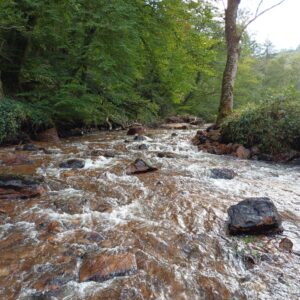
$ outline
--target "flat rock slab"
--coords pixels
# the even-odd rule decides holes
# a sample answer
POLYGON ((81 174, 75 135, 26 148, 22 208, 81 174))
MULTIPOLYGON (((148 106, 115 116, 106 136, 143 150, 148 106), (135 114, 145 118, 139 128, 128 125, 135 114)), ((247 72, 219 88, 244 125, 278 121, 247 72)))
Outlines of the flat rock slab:
POLYGON ((222 168, 214 168, 216 169, 211 169, 211 178, 216 179, 223 179, 230 180, 234 178, 237 174, 236 172, 230 169, 222 168))
POLYGON ((62 168, 69 168, 73 169, 84 168, 85 164, 85 161, 84 160, 76 159, 70 159, 64 162, 60 163, 59 167, 62 168))
POLYGON ((126 174, 129 175, 139 174, 156 171, 158 170, 158 168, 151 166, 150 163, 147 162, 142 159, 136 159, 135 161, 126 168, 126 174))
POLYGON ((242 234, 262 234, 277 233, 282 232, 281 219, 275 206, 273 202, 269 198, 263 197, 261 198, 248 198, 242 201, 237 204, 232 206, 228 209, 229 219, 229 233, 233 235, 242 234))
POLYGON ((23 175, 7 174, 0 174, 0 199, 10 200, 17 199, 26 199, 35 197, 43 195, 47 193, 47 188, 42 177, 34 177, 23 175))
POLYGON ((123 254, 116 254, 112 255, 104 254, 99 254, 91 257, 87 257, 83 262, 80 269, 80 282, 91 281, 95 281, 100 282, 108 280, 112 278, 121 276, 132 275, 137 272, 137 267, 135 255, 130 253, 125 253, 123 254))

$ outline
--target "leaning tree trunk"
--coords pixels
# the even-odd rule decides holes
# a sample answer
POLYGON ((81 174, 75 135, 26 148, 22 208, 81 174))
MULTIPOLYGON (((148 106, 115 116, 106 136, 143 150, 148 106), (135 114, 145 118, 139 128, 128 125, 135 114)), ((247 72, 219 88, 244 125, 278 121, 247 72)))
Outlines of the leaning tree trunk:
POLYGON ((241 36, 238 31, 237 24, 237 13, 239 5, 242 0, 228 0, 228 5, 225 11, 225 33, 227 48, 227 59, 225 69, 223 75, 222 88, 219 109, 217 121, 217 125, 221 123, 223 119, 231 113, 233 109, 233 91, 235 79, 237 71, 238 62, 240 50, 240 44, 241 36))

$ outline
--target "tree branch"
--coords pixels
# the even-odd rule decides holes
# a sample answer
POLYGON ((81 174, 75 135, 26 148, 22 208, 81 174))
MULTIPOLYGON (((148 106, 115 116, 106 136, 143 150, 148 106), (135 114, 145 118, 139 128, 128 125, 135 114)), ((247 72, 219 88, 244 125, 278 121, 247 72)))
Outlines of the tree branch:
POLYGON ((256 10, 256 12, 253 18, 248 21, 242 28, 242 34, 246 29, 247 27, 259 17, 267 12, 280 5, 284 2, 286 1, 284 0, 282 0, 270 7, 260 12, 259 11, 260 8, 264 0, 261 0, 256 10))

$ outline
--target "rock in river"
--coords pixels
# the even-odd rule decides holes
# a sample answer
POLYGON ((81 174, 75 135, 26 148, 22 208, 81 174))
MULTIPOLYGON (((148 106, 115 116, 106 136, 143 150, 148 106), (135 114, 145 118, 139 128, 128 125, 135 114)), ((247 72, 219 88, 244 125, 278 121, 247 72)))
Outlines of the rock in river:
POLYGON ((137 267, 135 255, 130 253, 126 253, 122 254, 116 254, 112 255, 104 254, 100 254, 88 257, 84 259, 80 269, 80 282, 91 281, 95 281, 100 282, 111 279, 111 278, 121 276, 132 275, 137 272, 137 267))
POLYGON ((146 162, 142 159, 136 159, 133 163, 128 166, 126 170, 126 174, 129 175, 145 173, 155 171, 159 170, 157 168, 152 166, 147 162, 146 162))
POLYGON ((24 146, 23 144, 22 150, 25 151, 38 151, 39 149, 36 145, 32 144, 25 144, 24 146))
POLYGON ((222 168, 213 168, 215 169, 211 169, 211 178, 218 179, 225 179, 230 180, 234 178, 237 174, 236 172, 230 169, 222 168))
POLYGON ((157 157, 162 158, 175 158, 179 157, 174 153, 170 152, 159 152, 158 154, 157 152, 157 157))
POLYGON ((248 198, 242 201, 237 204, 232 206, 228 209, 229 219, 229 226, 228 226, 230 234, 236 235, 237 234, 247 234, 274 233, 282 231, 281 223, 281 219, 275 206, 273 202, 269 198, 264 197, 260 198, 248 198))
POLYGON ((84 160, 76 159, 70 159, 64 162, 60 163, 59 167, 62 168, 84 168, 85 164, 85 161, 84 160))
POLYGON ((148 139, 144 136, 140 135, 136 135, 133 140, 136 141, 144 141, 148 139))
POLYGON ((6 174, 8 175, 2 174, 0 177, 0 199, 12 200, 15 199, 26 199, 35 197, 43 195, 47 193, 47 188, 42 177, 33 177, 24 175, 6 174))
POLYGON ((127 135, 137 135, 135 134, 141 135, 145 133, 145 128, 141 126, 133 126, 129 128, 127 132, 127 135))

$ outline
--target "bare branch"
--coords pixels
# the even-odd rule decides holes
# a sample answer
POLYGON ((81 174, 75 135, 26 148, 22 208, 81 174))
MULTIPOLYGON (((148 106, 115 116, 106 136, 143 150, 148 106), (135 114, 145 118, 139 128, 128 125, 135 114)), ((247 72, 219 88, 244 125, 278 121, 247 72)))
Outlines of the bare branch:
POLYGON ((259 11, 260 8, 263 2, 263 0, 261 0, 258 6, 255 14, 253 18, 248 21, 243 27, 242 30, 242 34, 246 29, 247 27, 259 17, 266 13, 267 12, 280 5, 284 2, 286 1, 284 0, 282 0, 270 7, 260 12, 259 11))
POLYGON ((255 15, 256 18, 259 12, 259 10, 264 1, 265 0, 261 0, 257 7, 255 15))

